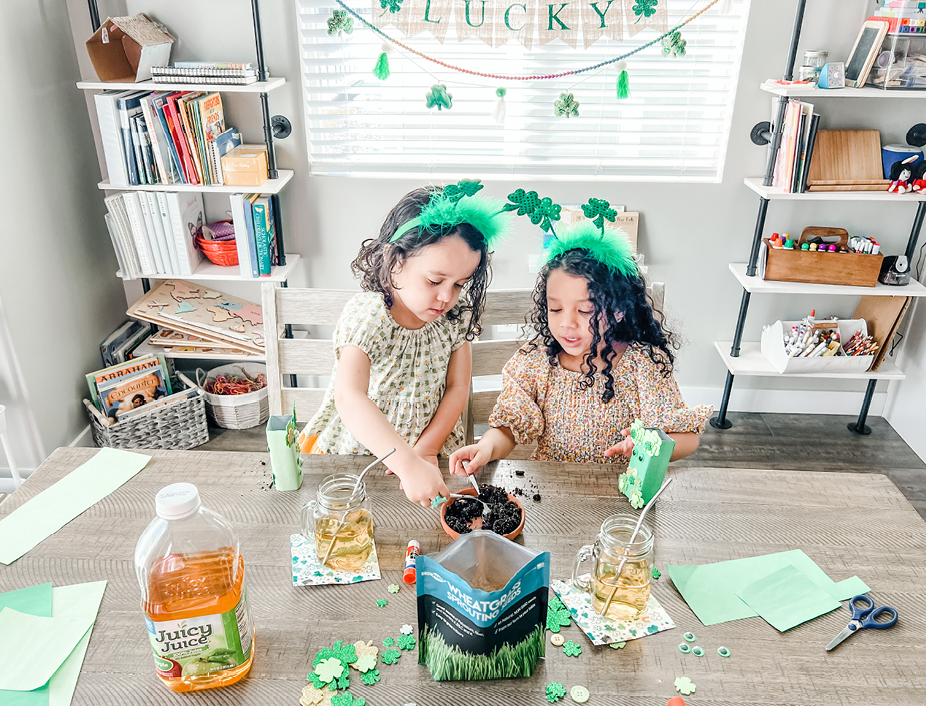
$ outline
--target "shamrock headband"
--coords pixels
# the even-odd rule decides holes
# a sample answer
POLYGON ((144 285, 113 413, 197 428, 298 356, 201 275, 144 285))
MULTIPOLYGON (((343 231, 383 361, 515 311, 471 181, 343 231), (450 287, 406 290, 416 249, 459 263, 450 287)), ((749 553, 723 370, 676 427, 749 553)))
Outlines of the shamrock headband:
POLYGON ((606 200, 592 198, 581 208, 587 219, 564 229, 559 235, 555 232, 553 222, 560 220, 561 206, 547 197, 541 199, 536 192, 519 189, 508 196, 509 203, 505 204, 505 210, 517 211, 517 215, 527 215, 532 222, 550 235, 544 242, 543 262, 545 263, 570 250, 585 250, 590 257, 625 277, 637 277, 639 273, 632 250, 624 232, 620 229, 606 230, 604 226, 605 221, 615 222, 617 213, 606 200))
POLYGON ((463 223, 468 223, 483 235, 488 250, 493 250, 496 245, 507 236, 510 228, 510 218, 500 217, 506 210, 499 201, 474 195, 484 187, 479 180, 462 180, 456 184, 448 185, 440 192, 432 192, 428 203, 422 206, 419 215, 402 225, 390 239, 390 244, 395 242, 413 228, 433 232, 447 230, 463 223))

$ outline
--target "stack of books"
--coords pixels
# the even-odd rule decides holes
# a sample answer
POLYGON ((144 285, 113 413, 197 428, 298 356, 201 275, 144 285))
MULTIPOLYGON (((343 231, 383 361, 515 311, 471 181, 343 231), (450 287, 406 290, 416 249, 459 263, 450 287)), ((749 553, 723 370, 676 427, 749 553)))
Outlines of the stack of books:
POLYGON ((791 98, 787 106, 781 130, 782 136, 774 168, 773 186, 780 188, 787 193, 802 193, 807 191, 807 179, 820 118, 819 114, 814 113, 814 105, 791 98))
POLYGON ((243 63, 215 62, 179 61, 168 67, 152 67, 152 80, 156 83, 180 83, 230 85, 248 85, 258 80, 256 69, 251 62, 243 63))
POLYGON ((224 184, 221 166, 221 157, 242 142, 240 135, 234 128, 226 128, 220 93, 169 91, 108 90, 94 95, 109 183, 114 186, 131 186, 183 184, 211 186, 224 184))
POLYGON ((100 345, 101 357, 106 368, 132 359, 134 350, 151 334, 151 324, 132 320, 124 323, 105 339, 100 345))
POLYGON ((874 15, 870 16, 868 20, 886 20, 889 25, 889 32, 900 34, 926 34, 926 0, 881 0, 881 5, 874 15))
POLYGON ((119 364, 85 375, 91 398, 96 407, 108 418, 115 421, 120 421, 197 393, 195 389, 187 390, 173 394, 167 366, 163 356, 146 355, 127 362, 119 364))
POLYGON ((234 194, 230 196, 231 210, 237 248, 240 273, 240 277, 253 278, 271 276, 273 267, 279 263, 276 245, 276 215, 273 210, 271 198, 253 194, 234 194))

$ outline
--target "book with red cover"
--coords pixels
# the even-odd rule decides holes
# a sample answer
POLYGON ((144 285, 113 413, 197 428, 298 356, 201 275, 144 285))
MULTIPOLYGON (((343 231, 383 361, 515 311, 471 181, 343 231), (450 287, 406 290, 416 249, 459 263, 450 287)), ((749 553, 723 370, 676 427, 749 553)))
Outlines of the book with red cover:
POLYGON ((165 115, 169 117, 169 122, 171 133, 180 154, 188 184, 196 185, 200 183, 190 152, 190 148, 187 142, 182 121, 178 113, 176 101, 184 96, 186 92, 175 92, 165 98, 166 108, 165 115))

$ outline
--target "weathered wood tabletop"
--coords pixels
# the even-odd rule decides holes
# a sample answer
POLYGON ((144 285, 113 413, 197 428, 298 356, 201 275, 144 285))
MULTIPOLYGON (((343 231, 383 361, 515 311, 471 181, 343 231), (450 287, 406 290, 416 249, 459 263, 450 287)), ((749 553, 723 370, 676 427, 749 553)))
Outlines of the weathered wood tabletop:
MULTIPOLYGON (((698 687, 687 703, 714 705, 923 705, 926 692, 926 524, 887 478, 882 475, 680 468, 671 471, 675 480, 648 516, 656 535, 656 564, 664 572, 652 589, 678 628, 630 642, 621 650, 593 647, 574 624, 562 633, 583 646, 580 658, 567 657, 552 645, 531 679, 484 682, 434 682, 414 652, 406 652, 396 665, 380 667, 382 682, 367 687, 354 675, 350 692, 371 706, 545 704, 544 685, 555 681, 589 688, 591 705, 664 704, 674 694, 674 678, 687 675, 698 687), (787 550, 801 548, 836 581, 858 574, 870 587, 877 605, 894 605, 901 617, 894 629, 862 631, 829 654, 823 648, 850 619, 845 607, 782 634, 757 617, 704 628, 683 601, 664 570, 666 563, 698 564, 787 550), (680 653, 676 647, 689 629, 707 652, 702 658, 680 653), (733 651, 729 659, 716 655, 721 644, 733 651)), ((289 536, 297 530, 299 508, 313 496, 318 480, 333 472, 356 472, 369 458, 319 456, 306 459, 304 486, 288 494, 270 488, 269 457, 263 453, 156 452, 140 474, 10 566, 0 565, 0 592, 51 581, 57 586, 105 579, 109 581, 74 698, 74 704, 297 704, 315 652, 335 642, 397 637, 403 624, 417 625, 415 592, 400 581, 407 540, 419 539, 423 554, 437 551, 448 543, 434 511, 409 504, 392 476, 368 474, 383 580, 348 586, 292 587, 289 536), (180 480, 198 485, 204 504, 227 518, 237 528, 247 568, 250 602, 256 625, 256 655, 249 676, 231 687, 188 695, 171 693, 157 679, 144 625, 133 562, 135 542, 154 514, 154 496, 161 487, 180 480), (399 594, 387 594, 389 583, 403 584, 399 594), (375 600, 388 597, 388 607, 376 608, 375 600)), ((591 542, 605 517, 632 509, 616 492, 615 468, 520 461, 502 463, 481 473, 481 480, 540 493, 541 502, 528 502, 523 544, 552 552, 552 577, 567 579, 577 548, 591 542)), ((0 509, 1 518, 90 458, 94 449, 58 449, 0 509)), ((464 484, 452 477, 451 489, 464 484)))

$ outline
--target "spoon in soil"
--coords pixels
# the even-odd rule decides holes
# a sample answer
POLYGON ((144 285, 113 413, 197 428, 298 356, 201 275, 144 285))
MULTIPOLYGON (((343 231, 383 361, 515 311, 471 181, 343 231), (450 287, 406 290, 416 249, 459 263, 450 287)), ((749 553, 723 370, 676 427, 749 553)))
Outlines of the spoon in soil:
MULTIPOLYGON (((381 462, 395 452, 396 448, 393 448, 369 464, 359 475, 350 496, 345 502, 349 505, 354 496, 357 492, 364 476, 370 469, 381 462)), ((345 520, 349 509, 343 513, 324 557, 321 563, 324 564, 328 559, 334 545, 337 541, 338 534, 345 524, 345 520)))
POLYGON ((644 518, 659 496, 667 487, 671 483, 672 479, 668 478, 641 512, 636 525, 627 544, 623 557, 618 567, 614 580, 615 582, 602 611, 602 615, 606 615, 608 609, 618 587, 618 583, 624 567, 627 562, 627 553, 630 547, 633 543, 642 525, 644 518))

